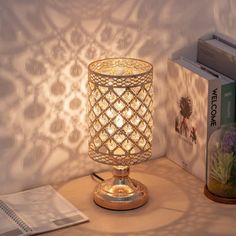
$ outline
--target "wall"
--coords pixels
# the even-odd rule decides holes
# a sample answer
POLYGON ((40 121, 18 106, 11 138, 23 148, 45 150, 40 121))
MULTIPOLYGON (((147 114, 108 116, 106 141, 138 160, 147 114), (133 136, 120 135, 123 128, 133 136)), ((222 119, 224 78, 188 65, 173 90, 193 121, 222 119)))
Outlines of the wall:
POLYGON ((232 10, 236 8, 236 3, 232 1, 184 0, 100 0, 92 1, 72 0, 41 0, 1 0, 0 5, 0 187, 0 193, 11 192, 47 183, 56 183, 73 177, 87 174, 93 170, 97 171, 106 168, 106 166, 98 164, 89 159, 87 155, 87 133, 86 100, 87 67, 88 63, 98 58, 118 56, 137 57, 152 62, 154 67, 155 107, 155 123, 153 157, 162 157, 166 153, 165 124, 166 115, 165 111, 167 91, 165 85, 166 60, 173 54, 178 55, 183 54, 189 57, 195 57, 197 38, 205 33, 216 29, 232 36, 236 36, 235 26, 235 17, 232 10))

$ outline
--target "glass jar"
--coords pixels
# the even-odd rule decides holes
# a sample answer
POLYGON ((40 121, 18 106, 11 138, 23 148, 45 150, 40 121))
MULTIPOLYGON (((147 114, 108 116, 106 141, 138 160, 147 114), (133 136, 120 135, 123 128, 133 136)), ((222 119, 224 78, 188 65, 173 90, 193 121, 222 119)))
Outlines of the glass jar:
POLYGON ((206 177, 207 179, 205 189, 205 195, 209 198, 215 201, 219 202, 232 204, 236 204, 236 123, 227 125, 215 131, 211 136, 208 143, 207 168, 207 173, 206 177))

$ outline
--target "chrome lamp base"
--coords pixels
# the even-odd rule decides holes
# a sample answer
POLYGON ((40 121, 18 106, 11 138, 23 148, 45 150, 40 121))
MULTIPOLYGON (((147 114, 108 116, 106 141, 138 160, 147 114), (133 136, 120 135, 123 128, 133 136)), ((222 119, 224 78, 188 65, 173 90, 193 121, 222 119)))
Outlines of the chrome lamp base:
POLYGON ((147 189, 143 184, 136 180, 132 179, 128 176, 129 174, 129 167, 125 166, 113 166, 113 178, 106 180, 100 184, 96 186, 94 193, 94 200, 96 204, 104 208, 115 210, 128 210, 132 209, 137 208, 145 204, 148 200, 148 193, 147 189))

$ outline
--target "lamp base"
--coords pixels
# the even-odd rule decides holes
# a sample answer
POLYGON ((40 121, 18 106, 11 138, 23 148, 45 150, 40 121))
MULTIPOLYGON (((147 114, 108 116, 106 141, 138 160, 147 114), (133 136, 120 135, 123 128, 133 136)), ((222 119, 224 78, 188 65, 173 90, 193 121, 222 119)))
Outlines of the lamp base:
POLYGON ((129 178, 129 167, 125 166, 113 166, 113 178, 106 180, 100 184, 96 186, 94 193, 94 200, 96 204, 104 208, 115 210, 128 210, 132 209, 137 208, 145 204, 148 200, 148 193, 147 189, 143 184, 136 180, 129 178))

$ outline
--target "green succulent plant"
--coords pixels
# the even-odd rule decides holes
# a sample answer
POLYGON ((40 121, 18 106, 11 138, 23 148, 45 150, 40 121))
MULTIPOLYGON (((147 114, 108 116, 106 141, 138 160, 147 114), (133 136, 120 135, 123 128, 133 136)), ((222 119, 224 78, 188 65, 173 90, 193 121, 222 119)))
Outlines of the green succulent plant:
POLYGON ((215 155, 210 158, 211 161, 210 166, 210 176, 220 183, 225 184, 227 183, 231 176, 231 172, 233 164, 235 160, 233 153, 226 153, 222 151, 218 148, 216 152, 213 154, 215 155))

